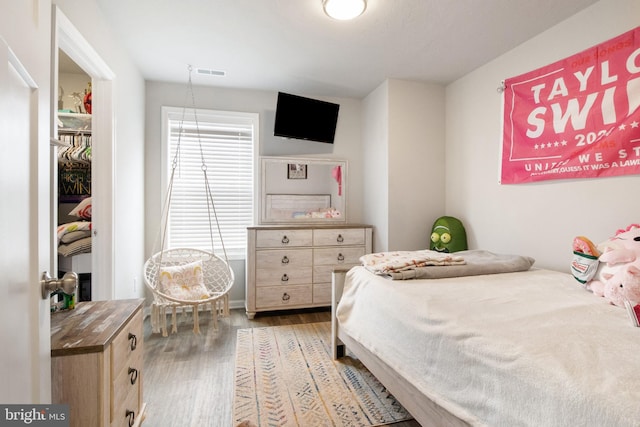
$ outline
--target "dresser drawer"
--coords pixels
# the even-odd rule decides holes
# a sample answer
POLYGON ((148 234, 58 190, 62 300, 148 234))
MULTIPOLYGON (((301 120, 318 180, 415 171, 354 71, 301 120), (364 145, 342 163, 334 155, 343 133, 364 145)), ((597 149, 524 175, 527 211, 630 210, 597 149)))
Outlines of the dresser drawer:
POLYGON ((307 305, 312 303, 312 285, 293 286, 261 287, 256 289, 256 308, 269 308, 280 309, 289 306, 307 305))
POLYGON ((275 249, 273 250, 264 250, 256 251, 256 268, 260 269, 269 268, 298 268, 307 267, 312 265, 313 253, 312 249, 275 249))
POLYGON ((332 247, 330 248, 315 248, 313 254, 313 260, 314 266, 323 265, 332 265, 339 266, 357 264, 361 261, 358 259, 366 253, 364 247, 332 247))
POLYGON ((129 322, 124 327, 113 341, 111 348, 112 369, 111 374, 112 378, 117 378, 121 371, 127 368, 130 361, 139 354, 143 354, 143 331, 142 310, 139 310, 129 322))
POLYGON ((311 246, 313 241, 313 234, 312 230, 301 230, 288 229, 284 230, 258 230, 256 233, 256 248, 275 248, 284 247, 307 246, 311 246))
MULTIPOLYGON (((143 354, 134 352, 118 375, 113 377, 112 390, 112 400, 114 408, 126 403, 131 399, 129 395, 133 393, 139 398, 140 392, 140 387, 142 380, 143 354)), ((134 407, 127 403, 127 409, 133 410, 137 410, 138 407, 136 398, 136 403, 134 407)), ((112 413, 112 420, 115 419, 117 414, 112 413)))
POLYGON ((256 287, 286 285, 290 285, 307 284, 312 282, 312 266, 300 268, 284 267, 286 268, 271 268, 257 269, 255 283, 256 287))
POLYGON ((129 392, 123 400, 114 402, 114 406, 111 421, 111 427, 126 427, 133 426, 139 417, 140 415, 140 389, 130 389, 129 392))
POLYGON ((315 229, 313 235, 313 242, 314 246, 325 246, 348 245, 365 245, 365 230, 361 228, 356 228, 354 229, 315 229))

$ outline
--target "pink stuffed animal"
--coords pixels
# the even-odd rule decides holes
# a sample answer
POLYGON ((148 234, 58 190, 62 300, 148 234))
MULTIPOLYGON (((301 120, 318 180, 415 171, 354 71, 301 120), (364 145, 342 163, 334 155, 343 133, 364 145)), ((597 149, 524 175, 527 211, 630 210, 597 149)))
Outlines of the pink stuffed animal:
POLYGON ((602 253, 599 257, 599 266, 595 279, 587 283, 587 288, 592 290, 596 295, 603 296, 606 283, 622 269, 630 265, 634 265, 640 269, 640 224, 631 224, 625 229, 621 229, 617 231, 615 236, 599 244, 598 248, 602 253))
POLYGON ((618 230, 615 236, 602 243, 598 247, 602 253, 599 260, 606 263, 610 266, 626 263, 631 263, 640 260, 640 224, 631 224, 625 229, 618 230))
POLYGON ((620 285, 621 291, 623 298, 630 302, 634 305, 640 304, 640 269, 633 265, 631 265, 626 268, 625 275, 620 285))
POLYGON ((602 277, 605 281, 592 281, 591 288, 595 295, 603 297, 616 306, 624 307, 624 303, 625 299, 632 303, 633 306, 640 304, 640 268, 631 264, 619 269, 615 274, 603 273, 602 277))

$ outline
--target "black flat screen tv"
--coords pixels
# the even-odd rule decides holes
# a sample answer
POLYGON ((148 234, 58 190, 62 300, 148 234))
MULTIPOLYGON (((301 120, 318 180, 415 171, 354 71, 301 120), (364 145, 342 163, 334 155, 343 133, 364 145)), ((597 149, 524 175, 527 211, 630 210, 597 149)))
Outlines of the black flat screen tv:
POLYGON ((281 92, 279 92, 277 101, 274 130, 274 135, 289 138, 307 140, 333 144, 336 130, 339 108, 339 104, 313 99, 281 92))

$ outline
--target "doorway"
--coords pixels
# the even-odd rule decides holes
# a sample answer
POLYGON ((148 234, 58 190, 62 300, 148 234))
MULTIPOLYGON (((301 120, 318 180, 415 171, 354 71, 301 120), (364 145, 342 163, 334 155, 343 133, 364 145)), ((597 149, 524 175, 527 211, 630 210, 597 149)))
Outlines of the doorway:
MULTIPOLYGON (((77 301, 91 301, 92 245, 92 200, 91 171, 94 160, 92 153, 92 79, 62 50, 58 48, 57 124, 57 173, 52 174, 58 179, 57 192, 58 197, 57 226, 58 277, 62 277, 67 272, 74 272, 80 277, 76 295, 77 301)), ((66 301, 62 301, 58 303, 64 305, 66 301)))
MULTIPOLYGON (((109 300, 114 298, 114 265, 113 254, 114 240, 113 217, 114 161, 113 84, 114 74, 93 48, 60 10, 54 5, 52 15, 54 32, 52 50, 52 88, 59 88, 61 63, 73 62, 91 81, 91 157, 100 160, 91 162, 91 193, 92 197, 90 266, 91 272, 90 294, 92 300, 109 300)), ((51 160, 52 171, 51 182, 51 215, 52 243, 51 248, 53 271, 58 271, 58 238, 55 236, 58 224, 58 157, 56 153, 51 160)), ((52 107, 51 134, 58 141, 58 102, 59 90, 52 90, 52 107)))

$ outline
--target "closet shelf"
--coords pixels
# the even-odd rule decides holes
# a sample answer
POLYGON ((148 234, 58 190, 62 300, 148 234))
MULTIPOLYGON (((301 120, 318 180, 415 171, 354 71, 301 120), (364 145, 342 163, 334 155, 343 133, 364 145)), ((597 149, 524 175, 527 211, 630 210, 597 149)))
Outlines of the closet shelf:
POLYGON ((65 113, 58 112, 57 117, 58 133, 64 132, 67 133, 91 133, 92 125, 91 114, 65 113))

